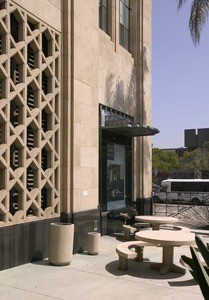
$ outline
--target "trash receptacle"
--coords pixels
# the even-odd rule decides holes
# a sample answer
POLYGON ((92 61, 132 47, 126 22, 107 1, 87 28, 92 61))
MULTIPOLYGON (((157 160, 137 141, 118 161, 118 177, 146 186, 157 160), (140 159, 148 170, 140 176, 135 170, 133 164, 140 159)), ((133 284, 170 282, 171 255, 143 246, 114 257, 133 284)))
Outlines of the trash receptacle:
POLYGON ((72 260, 73 251, 74 233, 74 224, 57 222, 59 223, 52 223, 50 224, 49 245, 49 260, 50 264, 58 266, 62 266, 69 265, 72 260))
POLYGON ((88 233, 87 242, 87 253, 91 255, 97 255, 99 253, 100 247, 100 242, 101 234, 97 232, 90 232, 88 233))

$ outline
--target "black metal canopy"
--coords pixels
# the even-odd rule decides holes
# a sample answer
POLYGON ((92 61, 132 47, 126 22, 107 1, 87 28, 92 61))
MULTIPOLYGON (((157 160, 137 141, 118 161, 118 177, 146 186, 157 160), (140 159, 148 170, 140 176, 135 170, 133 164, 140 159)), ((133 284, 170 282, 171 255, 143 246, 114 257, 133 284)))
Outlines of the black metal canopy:
POLYGON ((102 126, 101 129, 117 134, 118 134, 129 137, 148 136, 154 135, 160 132, 159 131, 157 128, 143 125, 139 125, 138 123, 132 123, 130 124, 122 125, 106 126, 102 126))

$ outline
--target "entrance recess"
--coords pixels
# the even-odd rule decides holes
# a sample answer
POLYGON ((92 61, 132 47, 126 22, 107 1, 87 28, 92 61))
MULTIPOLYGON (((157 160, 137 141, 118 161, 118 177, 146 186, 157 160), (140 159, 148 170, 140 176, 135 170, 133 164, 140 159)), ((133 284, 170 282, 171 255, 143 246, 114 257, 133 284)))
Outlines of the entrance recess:
POLYGON ((100 204, 102 211, 109 211, 114 209, 118 209, 126 207, 131 204, 132 199, 131 195, 132 189, 132 138, 138 136, 144 136, 153 135, 159 132, 158 129, 142 125, 135 123, 133 117, 108 107, 100 105, 100 145, 99 188, 100 204))
POLYGON ((106 132, 102 132, 102 147, 100 171, 100 204, 102 207, 102 211, 109 211, 115 209, 123 208, 131 203, 131 142, 131 138, 128 138, 110 133, 106 132))
POLYGON ((107 181, 107 210, 117 209, 118 208, 125 207, 126 205, 125 200, 126 194, 126 190, 125 183, 126 179, 125 168, 126 168, 125 161, 125 146, 123 145, 118 144, 114 143, 107 143, 107 175, 106 173, 107 181))

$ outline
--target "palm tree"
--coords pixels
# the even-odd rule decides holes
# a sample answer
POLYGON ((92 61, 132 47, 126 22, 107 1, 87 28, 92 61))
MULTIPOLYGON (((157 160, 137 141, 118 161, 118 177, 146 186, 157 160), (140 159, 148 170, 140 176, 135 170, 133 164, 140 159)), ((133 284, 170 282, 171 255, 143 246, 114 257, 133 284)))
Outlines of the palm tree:
MULTIPOLYGON (((191 9, 189 23, 189 27, 192 39, 195 45, 199 44, 200 40, 201 32, 207 20, 209 13, 209 0, 193 0, 192 4, 191 5, 191 9)), ((185 0, 177 0, 178 2, 178 9, 179 11, 182 7, 182 5, 187 1, 185 0)))

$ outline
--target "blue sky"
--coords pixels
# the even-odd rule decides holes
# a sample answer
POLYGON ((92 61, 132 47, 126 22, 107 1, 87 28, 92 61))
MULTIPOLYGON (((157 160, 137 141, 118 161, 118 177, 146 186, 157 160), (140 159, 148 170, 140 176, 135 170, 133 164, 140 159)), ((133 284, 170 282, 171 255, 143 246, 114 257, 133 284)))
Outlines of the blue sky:
POLYGON ((192 0, 187 0, 187 5, 184 5, 181 11, 177 12, 177 0, 153 0, 152 15, 152 99, 153 106, 152 117, 152 126, 159 129, 160 133, 153 138, 153 147, 158 148, 169 148, 184 147, 184 129, 188 129, 209 128, 209 19, 206 24, 201 35, 200 45, 196 46, 192 42, 188 26, 189 13, 192 0))

